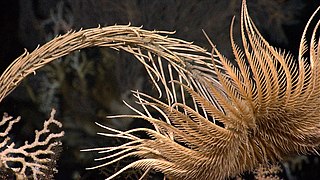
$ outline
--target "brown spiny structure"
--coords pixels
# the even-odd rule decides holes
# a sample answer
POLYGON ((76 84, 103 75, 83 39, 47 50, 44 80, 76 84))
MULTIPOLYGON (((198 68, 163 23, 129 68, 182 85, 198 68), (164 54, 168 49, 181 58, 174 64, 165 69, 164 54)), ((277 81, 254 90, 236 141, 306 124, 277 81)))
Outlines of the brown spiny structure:
MULTIPOLYGON (((232 24, 230 32, 232 47, 235 59, 235 63, 222 56, 212 42, 212 68, 214 79, 210 79, 203 73, 192 72, 192 78, 198 82, 189 87, 180 82, 174 82, 183 87, 187 94, 191 96, 195 103, 194 105, 175 101, 174 105, 169 105, 149 96, 135 91, 135 95, 147 113, 138 112, 139 116, 124 116, 142 118, 154 125, 155 130, 142 128, 121 132, 113 130, 120 137, 132 140, 128 143, 117 147, 104 148, 96 148, 102 153, 114 153, 99 160, 104 160, 118 156, 118 160, 128 156, 137 156, 142 158, 123 168, 137 168, 146 170, 151 169, 162 172, 168 177, 175 179, 224 179, 255 168, 260 164, 274 163, 291 155, 299 153, 305 154, 310 152, 317 153, 320 141, 320 123, 319 119, 320 105, 319 61, 320 54, 319 39, 315 37, 320 21, 313 30, 310 45, 310 59, 304 57, 307 50, 305 37, 307 29, 313 17, 311 17, 303 34, 300 46, 298 59, 296 60, 288 53, 273 47, 263 38, 248 15, 245 2, 243 2, 241 17, 241 31, 243 51, 233 42, 232 24), (152 117, 148 111, 147 106, 155 109, 162 115, 161 119, 152 117), (145 131, 152 139, 142 139, 132 134, 137 131, 145 131), (222 126, 216 125, 216 121, 221 122, 222 126)), ((101 165, 113 164, 114 160, 101 165)), ((101 133, 107 136, 113 135, 101 133)))
POLYGON ((297 61, 288 53, 271 46, 261 35, 250 18, 247 11, 246 2, 242 2, 241 23, 242 49, 234 43, 232 29, 232 24, 230 29, 231 43, 235 61, 231 61, 224 57, 213 44, 211 53, 196 45, 179 39, 167 37, 171 33, 163 31, 148 31, 140 28, 128 26, 117 26, 101 27, 71 32, 56 38, 30 53, 26 53, 17 59, 3 74, 0 78, 0 101, 17 86, 19 82, 32 72, 50 62, 73 51, 92 46, 102 46, 126 51, 134 55, 144 66, 159 93, 159 98, 155 98, 137 91, 132 92, 141 106, 139 109, 128 105, 137 115, 127 115, 109 116, 109 118, 127 117, 144 119, 152 124, 154 128, 137 128, 123 132, 98 124, 112 133, 99 133, 104 136, 128 139, 127 143, 114 147, 107 147, 88 149, 84 151, 97 151, 107 155, 97 160, 106 162, 92 168, 97 168, 109 165, 127 157, 138 156, 139 160, 133 162, 107 179, 111 179, 130 168, 136 168, 148 171, 153 170, 164 173, 166 177, 174 179, 222 179, 235 176, 245 171, 254 169, 260 164, 267 164, 282 160, 290 155, 295 154, 317 153, 320 141, 320 124, 319 120, 320 106, 320 80, 319 71, 320 50, 317 32, 320 20, 313 29, 309 49, 309 58, 304 57, 308 49, 305 38, 308 28, 316 13, 311 17, 303 33, 297 61), (150 138, 141 138, 136 135, 137 131, 147 133, 150 138), (159 117, 153 117, 154 110, 158 112, 159 117))

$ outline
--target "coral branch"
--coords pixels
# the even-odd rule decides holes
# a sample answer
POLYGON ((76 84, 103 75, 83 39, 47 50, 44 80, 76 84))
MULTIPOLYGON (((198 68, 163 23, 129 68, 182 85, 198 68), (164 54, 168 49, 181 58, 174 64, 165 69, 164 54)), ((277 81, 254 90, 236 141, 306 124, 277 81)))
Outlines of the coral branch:
POLYGON ((18 146, 13 142, 9 136, 9 132, 10 132, 14 124, 20 121, 20 117, 14 119, 6 114, 3 117, 0 123, 0 126, 5 126, 5 124, 8 124, 4 132, 0 134, 0 136, 5 139, 0 143, 0 149, 2 150, 0 153, 0 168, 6 168, 11 169, 15 174, 17 179, 25 179, 27 178, 38 179, 42 177, 48 177, 53 176, 47 174, 49 168, 55 168, 48 165, 50 164, 54 166, 56 160, 55 156, 59 156, 59 153, 57 147, 61 146, 61 142, 56 140, 64 136, 64 131, 52 132, 49 126, 54 125, 61 129, 62 125, 58 120, 54 119, 55 111, 53 108, 50 118, 44 122, 42 130, 35 130, 35 137, 33 142, 26 141, 24 145, 18 146))

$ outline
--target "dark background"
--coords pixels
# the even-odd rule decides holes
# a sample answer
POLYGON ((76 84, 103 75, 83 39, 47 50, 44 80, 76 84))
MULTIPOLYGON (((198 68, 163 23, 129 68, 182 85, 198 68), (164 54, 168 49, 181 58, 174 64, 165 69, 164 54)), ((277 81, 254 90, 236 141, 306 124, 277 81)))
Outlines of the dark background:
MULTIPOLYGON (((56 179, 103 179, 104 174, 109 175, 119 167, 109 167, 101 171, 85 171, 84 168, 94 165, 93 158, 98 155, 90 153, 80 153, 79 149, 103 146, 118 143, 112 140, 98 137, 95 133, 102 131, 93 124, 97 121, 118 128, 126 129, 139 126, 139 122, 106 122, 104 117, 109 114, 121 114, 129 112, 121 102, 122 99, 133 102, 129 94, 129 89, 140 89, 145 92, 149 92, 148 81, 139 64, 128 60, 133 58, 125 54, 103 49, 92 48, 71 55, 63 60, 40 70, 37 76, 28 78, 9 96, 1 103, 1 112, 7 112, 12 115, 21 115, 24 120, 15 131, 22 137, 27 137, 35 128, 39 128, 43 121, 48 115, 48 111, 53 107, 58 110, 58 118, 63 122, 66 135, 63 140, 64 145, 60 160, 56 179), (89 64, 84 72, 84 79, 79 78, 77 69, 73 67, 71 62, 77 62, 89 64), (47 97, 48 88, 52 94, 47 97), (57 87, 51 86, 57 83, 57 87), (56 72, 57 68, 62 71, 56 72)), ((229 38, 229 28, 232 17, 236 15, 236 22, 239 19, 241 0, 213 0, 193 1, 157 0, 153 1, 145 0, 125 0, 121 1, 103 0, 65 0, 61 1, 53 0, 11 0, 9 1, 0 1, 0 68, 1 72, 27 48, 30 52, 39 44, 43 44, 58 34, 64 33, 70 29, 76 29, 94 27, 98 25, 128 24, 128 22, 135 26, 143 25, 144 29, 151 29, 178 31, 173 36, 193 42, 204 47, 210 47, 200 29, 204 29, 219 49, 228 57, 232 57, 229 38)), ((285 49, 296 55, 302 31, 309 17, 320 4, 318 0, 253 0, 248 2, 249 12, 254 21, 262 33, 272 45, 285 49)), ((320 179, 319 156, 299 156, 291 159, 283 166, 285 170, 282 175, 284 179, 320 179)), ((127 172, 120 179, 135 179, 136 172, 127 172)), ((235 34, 239 37, 239 27, 237 22, 235 28, 235 34)), ((160 176, 152 174, 153 179, 160 176)))

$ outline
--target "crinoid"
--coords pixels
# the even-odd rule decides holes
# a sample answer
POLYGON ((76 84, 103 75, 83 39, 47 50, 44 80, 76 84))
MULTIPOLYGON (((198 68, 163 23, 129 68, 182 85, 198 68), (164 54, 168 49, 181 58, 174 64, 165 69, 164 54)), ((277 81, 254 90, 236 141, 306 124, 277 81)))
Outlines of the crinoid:
POLYGON ((50 62, 73 51, 92 46, 103 46, 126 51, 134 55, 145 67, 152 81, 159 93, 160 98, 156 98, 137 91, 132 92, 141 108, 138 109, 128 105, 137 115, 127 115, 109 116, 109 118, 117 118, 126 117, 143 119, 152 124, 154 128, 137 128, 122 132, 99 124, 98 125, 110 132, 100 134, 109 137, 123 138, 129 141, 119 146, 88 149, 83 151, 98 151, 106 156, 96 159, 105 162, 92 168, 97 168, 109 165, 124 158, 135 156, 139 158, 107 179, 111 179, 130 168, 135 168, 147 171, 152 170, 162 172, 166 177, 176 179, 223 179, 234 176, 255 168, 260 164, 268 164, 280 161, 293 154, 317 153, 320 142, 320 74, 320 54, 319 39, 317 33, 320 22, 318 20, 313 30, 309 48, 310 57, 306 58, 307 47, 305 38, 309 25, 320 8, 314 13, 307 24, 302 37, 297 61, 288 53, 271 46, 261 35, 249 17, 245 1, 242 2, 241 21, 242 50, 233 40, 232 25, 230 29, 231 43, 235 59, 234 63, 224 57, 213 44, 211 53, 196 45, 179 39, 167 37, 171 32, 159 31, 148 31, 140 28, 128 26, 115 26, 101 27, 71 32, 56 38, 30 53, 26 53, 14 61, 3 74, 0 78, 0 101, 12 91, 24 77, 50 62), (135 134, 141 132, 148 134, 150 138, 142 138, 135 134), (154 116, 155 111, 159 113, 159 117, 154 116))
POLYGON ((110 153, 112 154, 98 160, 114 159, 93 168, 104 166, 129 156, 137 156, 142 159, 133 162, 109 178, 110 179, 129 168, 136 168, 146 170, 152 169, 163 173, 168 177, 175 179, 223 179, 234 176, 248 170, 252 170, 260 164, 269 164, 284 159, 290 155, 297 154, 316 153, 320 143, 320 125, 319 116, 320 109, 319 92, 320 88, 319 39, 315 36, 320 22, 318 21, 313 31, 310 46, 310 59, 304 57, 307 50, 305 36, 309 25, 316 13, 311 17, 303 33, 297 61, 288 53, 271 46, 261 35, 248 15, 246 4, 243 1, 241 16, 241 30, 243 50, 238 47, 233 40, 232 25, 230 31, 232 47, 236 63, 232 63, 222 55, 212 43, 212 62, 205 71, 198 72, 199 67, 186 61, 187 76, 190 82, 172 81, 173 85, 181 88, 180 98, 176 97, 176 89, 165 89, 167 94, 173 94, 173 104, 163 102, 155 98, 139 92, 134 93, 145 112, 140 112, 132 107, 139 115, 128 115, 112 116, 108 118, 130 117, 143 119, 151 123, 156 129, 140 128, 122 132, 100 125, 100 126, 114 133, 101 133, 101 135, 129 139, 128 143, 116 147, 96 148, 101 153, 110 153), (147 132, 151 139, 143 139, 133 134, 139 131, 147 132), (161 114, 160 118, 152 117, 147 108, 153 108, 161 114), (188 104, 185 97, 190 95, 194 103, 188 104), (217 121, 223 124, 222 126, 217 125, 217 121))

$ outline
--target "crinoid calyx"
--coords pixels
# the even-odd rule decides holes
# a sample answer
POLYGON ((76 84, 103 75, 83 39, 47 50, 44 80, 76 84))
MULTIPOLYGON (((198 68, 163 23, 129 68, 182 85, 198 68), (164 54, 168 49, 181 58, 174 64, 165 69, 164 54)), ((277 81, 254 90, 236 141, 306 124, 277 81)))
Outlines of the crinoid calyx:
POLYGON ((161 98, 155 98, 137 91, 133 92, 141 106, 140 110, 128 105, 137 115, 128 115, 110 116, 109 118, 121 117, 140 118, 150 122, 155 128, 138 128, 123 132, 98 124, 112 133, 99 133, 105 136, 123 138, 129 140, 124 144, 114 147, 106 147, 90 149, 85 151, 99 151, 107 156, 97 159, 105 162, 93 168, 106 166, 127 157, 136 156, 140 159, 133 162, 107 179, 111 179, 129 168, 135 168, 147 171, 152 170, 164 173, 166 177, 177 179, 223 179, 234 176, 248 170, 252 170, 260 164, 267 164, 282 160, 293 154, 317 153, 320 142, 320 125, 319 121, 320 105, 320 63, 320 50, 317 32, 320 21, 317 22, 313 30, 309 48, 309 58, 304 57, 307 49, 305 37, 308 27, 316 13, 310 19, 302 36, 297 61, 288 53, 273 47, 263 38, 249 17, 245 1, 242 2, 241 23, 242 49, 237 46, 233 40, 232 25, 230 30, 231 44, 235 58, 234 62, 225 58, 213 44, 211 53, 196 45, 179 39, 167 37, 171 33, 163 31, 149 31, 129 26, 118 26, 101 27, 71 32, 56 38, 30 53, 26 53, 16 59, 0 77, 0 101, 12 91, 24 77, 50 62, 73 51, 92 46, 102 46, 126 51, 134 55, 145 67, 161 98), (137 137, 136 132, 145 132, 150 138, 137 137), (153 117, 154 110, 158 112, 159 117, 153 117))

